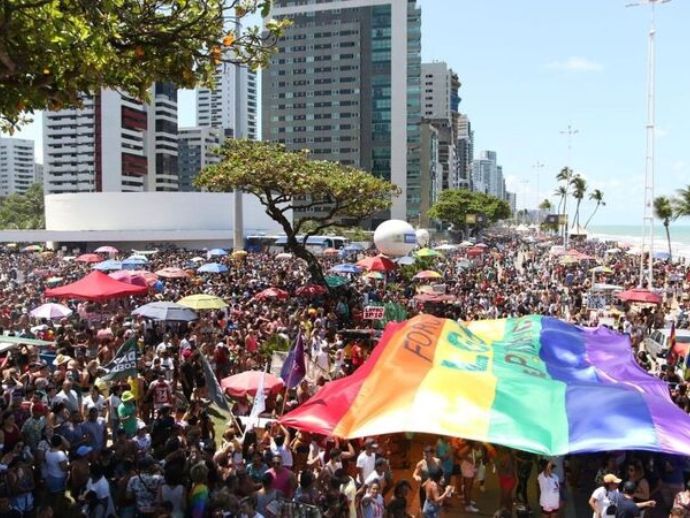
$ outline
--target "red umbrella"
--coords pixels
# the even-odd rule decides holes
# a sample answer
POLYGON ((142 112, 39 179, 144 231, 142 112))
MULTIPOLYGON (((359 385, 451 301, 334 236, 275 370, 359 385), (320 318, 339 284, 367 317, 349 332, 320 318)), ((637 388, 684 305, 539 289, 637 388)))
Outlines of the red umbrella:
POLYGON ((430 293, 422 293, 414 296, 414 299, 419 302, 426 303, 428 302, 433 303, 452 302, 456 300, 456 297, 450 294, 430 293))
POLYGON ((76 261, 88 263, 95 263, 102 262, 103 258, 97 254, 93 253, 87 253, 81 255, 76 258, 76 261))
POLYGON ((471 257, 480 255, 484 253, 484 249, 480 247, 474 247, 467 250, 467 256, 471 257))
POLYGON ((177 279, 188 278, 189 274, 181 268, 175 267, 166 267, 156 272, 156 275, 165 278, 170 278, 177 279))
POLYGON ((662 297, 659 295, 646 289, 639 288, 636 288, 621 292, 617 295, 621 300, 629 302, 643 303, 662 304, 662 297))
POLYGON ((307 298, 320 296, 325 294, 329 291, 324 286, 316 284, 307 284, 297 289, 294 293, 298 296, 307 298))
POLYGON ((240 397, 248 395, 254 396, 257 392, 262 374, 264 377, 264 394, 277 394, 283 389, 284 385, 283 380, 270 373, 266 373, 251 370, 253 371, 247 371, 234 375, 222 379, 220 384, 226 393, 232 397, 240 397))
POLYGON ((277 288, 269 288, 257 293, 254 297, 254 299, 259 300, 276 299, 281 300, 285 300, 290 297, 288 292, 277 288))
POLYGON ((356 263, 357 266, 364 268, 369 271, 374 271, 385 272, 393 270, 396 268, 396 264, 390 259, 382 255, 376 255, 378 256, 364 258, 356 263))
POLYGON ((138 286, 118 281, 99 271, 94 271, 81 279, 73 283, 55 288, 45 290, 45 296, 48 298, 60 298, 84 300, 99 301, 128 296, 146 295, 148 292, 148 288, 144 286, 138 286))
POLYGON ((147 287, 148 285, 147 281, 143 276, 139 275, 134 271, 132 272, 124 270, 109 273, 109 277, 118 281, 133 285, 139 286, 143 286, 147 287))

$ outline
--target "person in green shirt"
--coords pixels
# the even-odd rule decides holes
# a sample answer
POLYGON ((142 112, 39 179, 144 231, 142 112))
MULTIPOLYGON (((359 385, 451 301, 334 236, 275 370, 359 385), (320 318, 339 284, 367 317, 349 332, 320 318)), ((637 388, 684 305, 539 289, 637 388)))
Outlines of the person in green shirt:
POLYGON ((131 438, 137 433, 137 412, 134 394, 130 391, 125 391, 122 395, 120 404, 117 409, 117 412, 121 427, 124 429, 128 437, 131 438))

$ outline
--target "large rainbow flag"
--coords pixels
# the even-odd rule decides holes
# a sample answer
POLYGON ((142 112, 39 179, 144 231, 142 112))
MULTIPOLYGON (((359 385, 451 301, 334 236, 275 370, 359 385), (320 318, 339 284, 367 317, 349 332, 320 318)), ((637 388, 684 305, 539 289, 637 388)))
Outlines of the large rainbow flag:
POLYGON ((607 450, 638 449, 690 455, 690 417, 672 403, 665 383, 649 375, 637 366, 627 338, 604 328, 590 329, 577 327, 552 318, 533 316, 512 319, 476 321, 464 326, 450 320, 421 315, 405 322, 389 324, 370 358, 353 375, 329 383, 307 402, 282 418, 283 425, 321 434, 351 438, 399 432, 422 432, 467 438, 549 455, 607 450))

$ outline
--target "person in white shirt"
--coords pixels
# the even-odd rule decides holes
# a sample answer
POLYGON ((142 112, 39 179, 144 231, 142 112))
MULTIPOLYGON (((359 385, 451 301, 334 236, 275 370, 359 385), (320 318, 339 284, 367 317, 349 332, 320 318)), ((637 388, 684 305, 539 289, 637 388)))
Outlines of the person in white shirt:
POLYGON ((283 433, 277 435, 271 439, 271 453, 274 455, 280 455, 282 460, 282 464, 284 468, 292 469, 293 463, 293 458, 292 453, 286 443, 289 444, 289 432, 281 426, 283 433))
POLYGON ((611 504, 616 504, 621 496, 618 487, 621 481, 621 479, 610 473, 603 476, 603 485, 594 490, 588 502, 593 511, 593 518, 604 518, 616 516, 614 514, 605 514, 611 504))
POLYGON ((542 518, 557 518, 558 512, 560 505, 560 486, 559 477, 553 471, 555 466, 553 462, 549 460, 545 464, 543 471, 539 474, 537 478, 539 489, 539 501, 542 511, 542 518))
POLYGON ((373 438, 367 438, 365 442, 365 449, 357 456, 356 466, 358 470, 358 483, 363 484, 375 469, 376 455, 375 457, 376 444, 373 438))

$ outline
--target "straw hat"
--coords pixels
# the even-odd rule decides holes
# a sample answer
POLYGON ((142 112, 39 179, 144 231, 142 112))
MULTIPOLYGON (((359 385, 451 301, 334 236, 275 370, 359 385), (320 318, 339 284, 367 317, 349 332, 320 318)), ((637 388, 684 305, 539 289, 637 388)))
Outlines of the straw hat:
POLYGON ((72 359, 70 356, 62 354, 58 354, 53 362, 54 366, 58 366, 69 363, 72 359))

